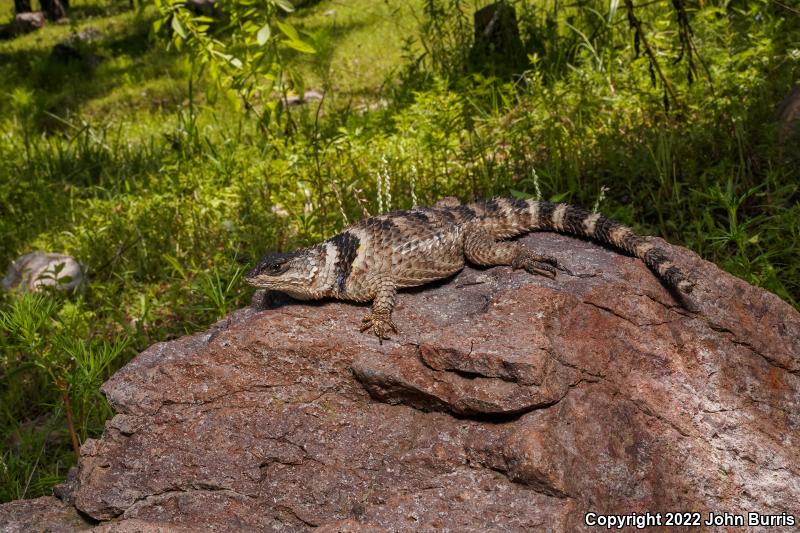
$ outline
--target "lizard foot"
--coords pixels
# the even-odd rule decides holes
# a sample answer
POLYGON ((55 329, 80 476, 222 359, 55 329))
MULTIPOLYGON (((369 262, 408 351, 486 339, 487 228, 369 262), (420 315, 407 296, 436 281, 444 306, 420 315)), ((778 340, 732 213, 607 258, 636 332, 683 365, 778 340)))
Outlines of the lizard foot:
POLYGON ((536 254, 528 250, 523 249, 512 262, 511 266, 515 269, 523 268, 528 272, 532 274, 537 274, 545 276, 549 278, 554 278, 556 274, 556 269, 560 269, 557 260, 553 257, 536 254))
POLYGON ((362 332, 370 329, 380 340, 389 339, 389 332, 399 333, 397 329, 388 313, 377 313, 371 312, 364 317, 362 321, 362 325, 360 329, 362 332))

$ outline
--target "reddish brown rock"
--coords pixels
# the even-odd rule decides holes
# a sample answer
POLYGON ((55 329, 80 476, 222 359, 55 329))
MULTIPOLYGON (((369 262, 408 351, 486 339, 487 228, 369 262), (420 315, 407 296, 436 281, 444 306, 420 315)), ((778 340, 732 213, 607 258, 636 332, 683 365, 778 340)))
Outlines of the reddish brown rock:
POLYGON ((367 308, 338 302, 290 303, 268 311, 241 310, 204 333, 151 347, 114 376, 103 389, 117 412, 101 439, 83 444, 76 507, 113 531, 128 524, 255 532, 267 529, 369 532, 434 530, 471 531, 586 530, 583 514, 685 511, 773 514, 800 516, 800 314, 776 297, 727 274, 688 252, 673 247, 677 263, 696 278, 697 315, 683 310, 640 262, 575 239, 538 233, 525 241, 555 255, 575 274, 551 280, 504 268, 465 271, 448 282, 400 295, 394 317, 401 334, 383 343, 357 329, 367 308))
POLYGON ((46 531, 50 533, 70 533, 90 529, 92 525, 81 517, 75 508, 52 496, 26 500, 20 500, 0 505, 0 531, 7 533, 20 533, 34 531, 46 531))

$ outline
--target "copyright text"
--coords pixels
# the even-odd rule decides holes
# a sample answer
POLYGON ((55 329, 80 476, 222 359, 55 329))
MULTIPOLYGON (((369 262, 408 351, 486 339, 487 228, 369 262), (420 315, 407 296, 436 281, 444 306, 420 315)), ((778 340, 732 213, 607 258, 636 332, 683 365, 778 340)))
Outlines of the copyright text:
POLYGON ((700 527, 705 526, 751 527, 755 526, 768 527, 779 527, 794 526, 798 524, 797 519, 791 514, 785 512, 775 515, 754 512, 740 513, 718 512, 670 512, 615 514, 605 514, 589 512, 584 514, 584 523, 588 526, 610 529, 621 529, 625 527, 633 527, 637 529, 645 529, 649 527, 668 526, 700 527))

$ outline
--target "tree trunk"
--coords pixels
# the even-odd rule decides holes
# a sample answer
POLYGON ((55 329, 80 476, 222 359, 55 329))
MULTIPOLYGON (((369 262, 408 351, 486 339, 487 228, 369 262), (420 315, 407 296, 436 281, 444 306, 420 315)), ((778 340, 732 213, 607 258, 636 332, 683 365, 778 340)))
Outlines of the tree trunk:
POLYGON ((14 0, 15 14, 23 13, 32 11, 31 2, 30 0, 14 0))
POLYGON ((505 0, 500 0, 475 12, 474 17, 475 35, 474 44, 471 49, 469 59, 470 65, 473 70, 505 78, 511 75, 520 73, 528 67, 528 60, 524 45, 521 39, 515 10, 513 6, 505 0))
POLYGON ((68 0, 40 0, 41 5, 47 19, 51 21, 56 21, 66 17, 67 16, 68 0))

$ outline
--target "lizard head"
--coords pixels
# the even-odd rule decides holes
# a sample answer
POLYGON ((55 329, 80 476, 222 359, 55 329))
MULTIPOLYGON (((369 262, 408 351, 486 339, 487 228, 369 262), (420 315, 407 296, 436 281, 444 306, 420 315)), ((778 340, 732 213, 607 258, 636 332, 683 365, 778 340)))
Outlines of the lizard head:
POLYGON ((316 286, 319 271, 324 265, 324 257, 317 248, 308 248, 289 253, 267 253, 245 277, 246 282, 256 287, 283 292, 295 298, 302 299, 317 298, 321 296, 320 291, 316 286))

